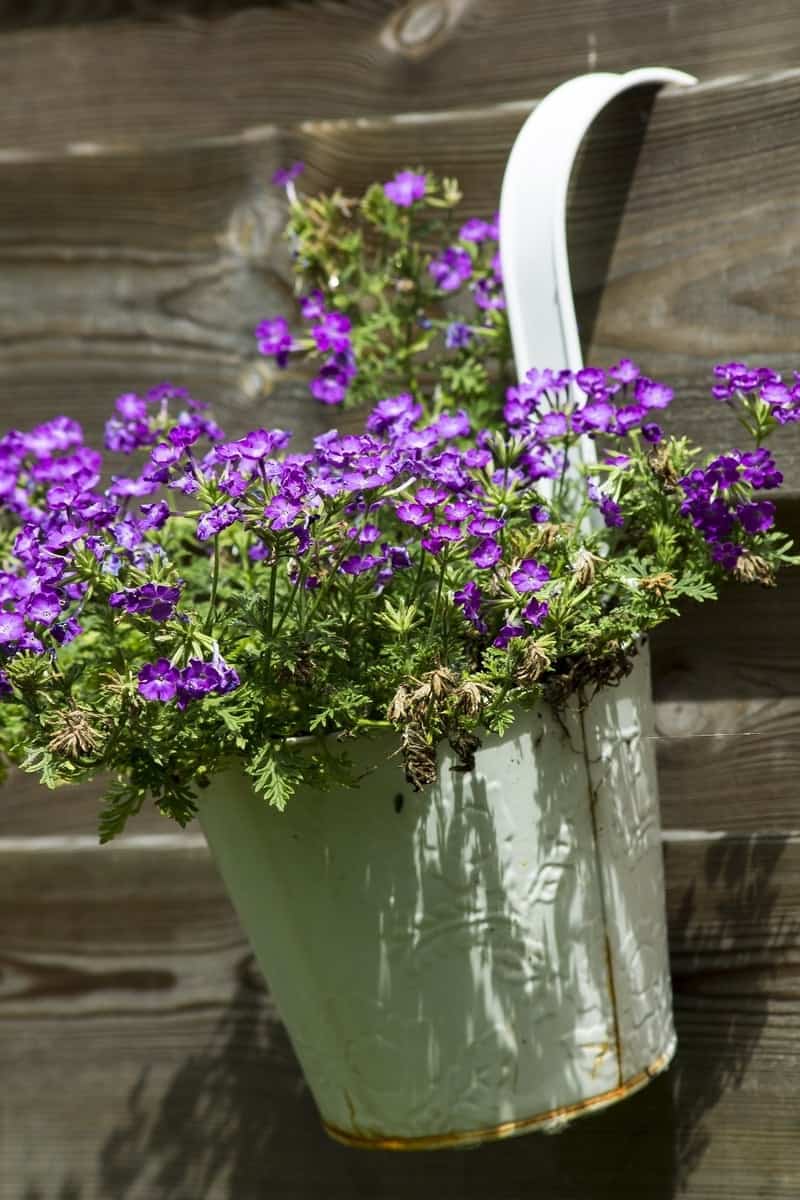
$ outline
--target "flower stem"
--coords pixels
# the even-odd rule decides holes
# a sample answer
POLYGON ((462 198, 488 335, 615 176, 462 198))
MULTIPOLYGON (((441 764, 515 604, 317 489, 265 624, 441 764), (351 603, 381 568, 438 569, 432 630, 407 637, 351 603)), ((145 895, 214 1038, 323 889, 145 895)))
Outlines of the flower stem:
POLYGON ((204 633, 210 633, 214 622, 220 571, 220 558, 219 535, 214 536, 213 549, 213 561, 211 587, 208 612, 204 629, 204 633))

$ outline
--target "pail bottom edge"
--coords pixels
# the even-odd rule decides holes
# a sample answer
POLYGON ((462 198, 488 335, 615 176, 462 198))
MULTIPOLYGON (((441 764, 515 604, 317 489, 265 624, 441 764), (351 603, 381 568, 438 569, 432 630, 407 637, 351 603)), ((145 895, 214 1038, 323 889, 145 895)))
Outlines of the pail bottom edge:
POLYGON ((669 1065, 675 1053, 676 1041, 673 1037, 667 1047, 649 1066, 616 1087, 599 1095, 532 1116, 504 1122, 492 1127, 411 1137, 362 1134, 344 1130, 327 1121, 322 1121, 323 1130, 334 1140, 354 1148, 397 1151, 417 1151, 467 1147, 511 1137, 538 1129, 555 1132, 563 1128, 575 1118, 600 1110, 642 1089, 651 1079, 664 1071, 669 1065))

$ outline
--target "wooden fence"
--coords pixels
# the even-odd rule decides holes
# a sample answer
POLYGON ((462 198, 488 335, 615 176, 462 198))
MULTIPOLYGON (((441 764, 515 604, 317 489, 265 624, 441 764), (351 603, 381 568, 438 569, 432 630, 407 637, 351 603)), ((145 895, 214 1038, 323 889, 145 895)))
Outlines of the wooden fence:
MULTIPOLYGON (((275 376, 253 352, 252 325, 289 305, 280 195, 268 186, 274 168, 300 156, 308 163, 307 185, 342 183, 348 189, 416 163, 461 177, 470 215, 492 212, 510 142, 538 96, 576 72, 660 63, 698 73, 698 88, 629 96, 611 106, 592 133, 575 174, 569 242, 587 360, 605 362, 624 351, 681 390, 671 420, 716 449, 736 442, 733 424, 707 397, 712 362, 738 356, 793 369, 800 338, 800 11, 795 0, 572 0, 292 1, 272 4, 35 0, 0 6, 0 396, 4 424, 27 424, 69 408, 96 433, 116 394, 170 378, 212 401, 234 432, 267 421, 311 427, 299 380, 275 376)), ((28 780, 15 780, 0 799, 0 1188, 1 1200, 324 1200, 456 1197, 460 1200, 672 1200, 797 1200, 800 1192, 800 647, 795 631, 800 577, 790 574, 779 591, 738 590, 713 609, 693 611, 654 639, 654 678, 679 1055, 673 1069, 635 1098, 556 1137, 531 1136, 472 1152, 396 1156, 347 1150, 325 1140, 285 1035, 198 835, 174 833, 149 813, 115 846, 93 845, 96 793, 44 794, 28 780)), ((789 487, 783 517, 800 529, 800 436, 787 437, 781 456, 789 487)))

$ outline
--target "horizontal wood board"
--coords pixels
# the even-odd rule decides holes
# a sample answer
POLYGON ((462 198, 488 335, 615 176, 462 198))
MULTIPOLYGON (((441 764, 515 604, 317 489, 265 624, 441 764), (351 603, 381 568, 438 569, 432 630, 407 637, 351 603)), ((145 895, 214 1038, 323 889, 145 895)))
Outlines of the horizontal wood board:
POLYGON ((669 918, 680 1051, 670 1074, 610 1112, 589 1118, 558 1137, 536 1135, 466 1153, 399 1155, 350 1151, 329 1143, 321 1131, 293 1055, 212 865, 198 839, 159 848, 30 847, 26 853, 0 845, 0 1194, 16 1199, 241 1200, 269 1195, 307 1200, 358 1197, 400 1200, 412 1187, 423 1195, 514 1200, 533 1192, 552 1200, 604 1200, 613 1197, 794 1200, 800 1189, 800 1115, 795 1080, 800 1061, 800 842, 797 837, 675 837, 666 841, 669 918))
POLYGON ((265 122, 288 123, 310 117, 370 117, 376 114, 437 111, 537 97, 571 76, 590 70, 620 70, 660 62, 707 78, 795 67, 800 28, 800 10, 789 0, 601 0, 410 0, 327 0, 245 4, 159 3, 154 0, 20 0, 0 6, 0 72, 5 100, 0 118, 0 146, 59 148, 69 142, 138 141, 145 131, 154 138, 228 133, 265 122))
MULTIPOLYGON (((294 425, 301 443, 331 417, 310 401, 302 379, 275 371, 256 354, 251 330, 260 317, 292 310, 286 251, 280 237, 285 202, 269 182, 276 165, 299 156, 308 161, 307 185, 359 188, 372 178, 387 178, 399 164, 420 162, 463 179, 466 213, 487 213, 495 207, 507 153, 532 104, 518 103, 423 118, 308 122, 290 129, 260 128, 229 137, 112 149, 101 145, 55 154, 27 151, 0 156, 0 410, 8 423, 42 418, 70 407, 97 438, 115 394, 171 378, 213 402, 233 434, 262 421, 294 425)), ((571 260, 586 359, 603 364, 630 352, 649 373, 669 380, 679 393, 668 422, 717 451, 740 440, 732 415, 708 396, 713 362, 739 356, 789 371, 798 366, 800 209, 794 200, 800 185, 800 142, 796 136, 800 70, 762 79, 722 81, 687 90, 642 91, 613 104, 591 132, 574 178, 569 216, 571 260)), ((800 431, 790 427, 781 434, 779 455, 790 492, 800 490, 800 431)))

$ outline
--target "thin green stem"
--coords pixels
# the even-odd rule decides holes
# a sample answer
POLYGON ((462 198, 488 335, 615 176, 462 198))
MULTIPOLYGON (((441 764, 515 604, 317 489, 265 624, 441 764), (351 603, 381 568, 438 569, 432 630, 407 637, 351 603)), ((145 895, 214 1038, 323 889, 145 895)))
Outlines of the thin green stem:
POLYGON ((445 549, 442 553, 442 559, 438 582, 437 589, 429 632, 429 639, 433 636, 436 624, 438 618, 448 557, 445 549))
POLYGON ((270 570, 270 578, 268 600, 267 629, 267 638, 271 641, 273 637, 274 614, 278 574, 278 567, 279 561, 275 547, 273 547, 273 557, 270 570))
POLYGON ((214 624, 220 571, 220 557, 219 534, 214 536, 213 549, 213 559, 211 588, 208 611, 204 629, 205 633, 209 634, 214 624))

